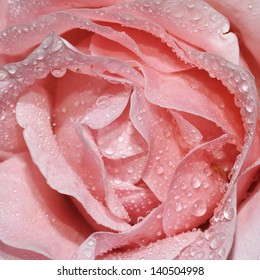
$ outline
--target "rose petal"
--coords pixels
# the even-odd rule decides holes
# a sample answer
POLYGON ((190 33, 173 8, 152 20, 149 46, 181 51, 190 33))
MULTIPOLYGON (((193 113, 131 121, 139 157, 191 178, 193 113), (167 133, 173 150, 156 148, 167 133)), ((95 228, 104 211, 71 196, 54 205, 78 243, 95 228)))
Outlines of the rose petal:
POLYGON ((240 121, 239 123, 240 116, 239 111, 234 104, 233 97, 221 84, 220 82, 207 76, 197 70, 189 70, 184 72, 172 74, 158 74, 155 70, 142 67, 146 77, 146 85, 145 94, 148 100, 153 103, 162 107, 174 109, 194 114, 205 118, 214 122, 224 130, 231 134, 237 135, 237 139, 242 139, 244 132, 240 121), (230 108, 227 110, 223 108, 230 108), (184 91, 187 94, 183 94, 184 91))
POLYGON ((35 91, 27 94, 20 99, 16 109, 18 123, 24 128, 24 137, 33 159, 33 160, 47 180, 50 186, 62 193, 70 195, 77 199, 85 208, 88 213, 99 223, 117 230, 122 230, 128 228, 127 224, 114 216, 100 203, 93 197, 85 187, 83 182, 72 170, 59 150, 58 146, 54 138, 49 121, 50 117, 49 106, 46 97, 44 97, 44 92, 39 93, 35 91), (66 174, 66 177, 64 181, 64 174, 66 174))
POLYGON ((11 246, 22 249, 31 250, 53 259, 69 259, 83 239, 91 233, 91 229, 83 221, 63 196, 49 188, 46 184, 45 180, 31 161, 28 154, 19 154, 0 164, 1 190, 0 188, 1 196, 0 212, 1 218, 0 233, 2 241, 11 246))
POLYGON ((173 237, 163 239, 158 241, 134 250, 129 251, 131 252, 119 253, 109 253, 100 259, 106 259, 113 260, 111 259, 122 260, 144 260, 142 259, 149 260, 172 260, 185 248, 191 243, 194 242, 199 235, 198 231, 193 232, 189 232, 183 233, 173 237))
POLYGON ((173 173, 183 154, 173 134, 172 127, 171 116, 167 111, 147 102, 142 91, 138 89, 132 93, 131 100, 130 117, 135 127, 148 143, 149 149, 148 161, 142 178, 159 200, 164 201, 166 198, 168 189, 172 179, 173 173))
POLYGON ((121 115, 128 103, 129 97, 131 90, 125 88, 120 85, 111 85, 111 87, 106 90, 96 101, 96 106, 90 109, 81 122, 83 124, 87 125, 93 129, 98 129, 103 128, 108 125, 121 115))
POLYGON ((108 175, 111 176, 111 180, 113 180, 115 184, 118 184, 122 182, 122 181, 127 182, 134 184, 138 183, 140 180, 142 176, 146 166, 147 158, 147 154, 145 151, 145 153, 121 159, 116 160, 110 159, 104 157, 103 159, 106 169, 108 175))
POLYGON ((223 166, 223 161, 233 163, 236 155, 232 155, 220 161, 214 156, 214 152, 222 150, 222 147, 227 143, 227 137, 225 135, 217 139, 207 143, 189 153, 178 166, 175 172, 165 203, 163 222, 164 230, 167 235, 173 235, 180 232, 197 227, 207 221, 212 216, 213 211, 225 192, 225 185, 229 182, 224 170, 226 163, 223 166))
POLYGON ((221 56, 237 64, 239 60, 239 55, 238 42, 236 36, 232 33, 228 32, 230 27, 229 22, 224 16, 215 10, 205 2, 196 0, 189 2, 176 1, 174 2, 163 1, 159 3, 142 1, 136 0, 129 3, 123 3, 102 9, 101 11, 97 11, 95 14, 88 10, 73 11, 74 14, 82 15, 97 20, 116 22, 120 23, 126 26, 133 27, 139 29, 146 29, 150 32, 156 33, 157 29, 154 30, 146 27, 150 25, 160 25, 169 33, 184 40, 188 38, 190 43, 199 47, 207 51, 221 56))
MULTIPOLYGON (((33 2, 29 0, 23 0, 22 2, 18 0, 13 0, 8 3, 9 9, 8 8, 9 16, 9 23, 13 23, 16 22, 20 23, 22 22, 31 20, 40 16, 44 14, 49 14, 57 11, 74 7, 76 8, 79 7, 102 7, 111 5, 119 2, 122 0, 102 0, 90 1, 86 2, 85 0, 76 0, 72 2, 68 2, 63 0, 46 0, 42 2, 38 1, 33 2)), ((1 6, 8 2, 3 0, 1 6)))
POLYGON ((96 135, 96 139, 98 147, 102 155, 107 158, 116 160, 142 154, 147 151, 147 147, 146 143, 139 133, 136 130, 129 119, 129 110, 127 109, 122 115, 113 122, 102 129, 97 130, 96 135))
POLYGON ((129 61, 131 64, 131 60, 136 61, 140 63, 147 63, 151 67, 163 72, 172 72, 184 70, 192 67, 191 65, 185 64, 173 54, 172 50, 164 43, 158 38, 146 32, 135 29, 124 27, 119 26, 107 23, 110 26, 116 30, 124 33, 116 38, 105 38, 100 36, 96 34, 92 36, 90 46, 90 50, 92 55, 106 56, 110 56, 118 58, 122 60, 129 61), (157 54, 160 53, 160 56, 157 54))
POLYGON ((0 242, 0 260, 43 260, 48 259, 47 257, 32 251, 21 249, 15 248, 7 245, 2 242, 0 242))
MULTIPOLYGON (((259 229, 260 225, 258 216, 260 212, 259 202, 260 196, 260 183, 258 183, 254 191, 239 208, 238 210, 236 227, 235 238, 233 246, 229 256, 230 259, 243 259, 254 260, 260 258, 260 247, 259 243, 260 233, 259 229)), ((258 171, 260 165, 258 163, 258 171)))
POLYGON ((241 41, 247 46, 252 53, 255 60, 257 60, 259 67, 260 65, 259 51, 258 47, 260 43, 260 35, 258 31, 259 22, 260 4, 259 0, 248 0, 243 2, 236 0, 229 1, 225 0, 223 1, 209 0, 208 3, 214 7, 224 15, 230 20, 232 25, 237 29, 237 31, 241 37, 241 41))

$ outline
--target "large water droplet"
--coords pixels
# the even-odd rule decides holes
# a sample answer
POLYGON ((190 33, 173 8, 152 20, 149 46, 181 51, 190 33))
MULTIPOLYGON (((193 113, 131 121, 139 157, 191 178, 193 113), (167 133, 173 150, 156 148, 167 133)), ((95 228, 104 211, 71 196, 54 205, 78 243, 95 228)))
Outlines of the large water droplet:
POLYGON ((88 245, 92 247, 93 246, 95 245, 95 241, 92 239, 91 238, 88 242, 88 245))
POLYGON ((105 153, 108 155, 113 155, 115 151, 114 150, 112 147, 108 147, 105 149, 105 153))
POLYGON ((101 109, 103 109, 109 107, 111 104, 110 100, 108 96, 100 96, 96 101, 96 106, 101 109))
POLYGON ((175 18, 179 18, 179 19, 183 17, 187 11, 186 10, 184 6, 180 5, 174 9, 173 15, 175 18))
POLYGON ((234 218, 235 212, 233 208, 232 207, 230 208, 225 209, 223 215, 224 213, 224 218, 230 221, 234 218))
POLYGON ((66 68, 54 68, 51 72, 51 73, 54 77, 59 78, 63 77, 66 73, 66 68))
POLYGON ((200 187, 201 186, 201 182, 199 178, 195 175, 191 177, 190 181, 192 188, 196 189, 200 187))
POLYGON ((222 246, 224 242, 225 238, 225 235, 222 233, 217 233, 212 239, 210 243, 210 247, 213 249, 217 249, 221 247, 219 246, 222 246))
POLYGON ((226 256, 226 252, 225 248, 221 248, 218 253, 218 255, 222 258, 224 258, 226 256))
POLYGON ((207 205, 205 201, 206 200, 200 199, 196 199, 191 205, 191 211, 192 215, 198 217, 202 216, 206 213, 207 209, 207 205))
POLYGON ((42 49, 38 49, 36 52, 36 57, 38 60, 42 60, 45 56, 45 51, 42 49))

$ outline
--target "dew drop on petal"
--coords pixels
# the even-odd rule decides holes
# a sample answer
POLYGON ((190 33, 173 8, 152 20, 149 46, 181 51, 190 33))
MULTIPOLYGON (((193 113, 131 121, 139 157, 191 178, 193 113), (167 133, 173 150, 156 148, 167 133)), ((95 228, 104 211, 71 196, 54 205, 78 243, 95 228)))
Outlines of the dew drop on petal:
POLYGON ((201 186, 201 182, 199 178, 196 176, 192 176, 190 180, 190 181, 192 188, 196 189, 200 187, 201 186))
POLYGON ((101 109, 103 109, 109 107, 111 104, 110 100, 108 96, 100 96, 96 101, 96 106, 101 109))
POLYGON ((114 150, 113 148, 109 147, 108 146, 105 150, 105 153, 108 155, 113 155, 115 151, 114 150))
POLYGON ((158 164, 159 165, 156 165, 155 171, 157 175, 160 175, 164 173, 164 169, 163 166, 158 164))
POLYGON ((212 239, 210 243, 210 247, 215 250, 216 249, 220 248, 220 246, 222 246, 224 242, 225 238, 225 235, 222 233, 217 233, 212 239))
POLYGON ((224 217, 225 219, 230 221, 234 218, 235 212, 233 208, 227 208, 229 209, 225 209, 223 215, 224 213, 224 217))
POLYGON ((59 78, 63 77, 66 73, 66 68, 54 68, 51 72, 51 73, 54 77, 59 78))
POLYGON ((180 202, 176 202, 175 205, 175 210, 177 213, 181 211, 183 208, 181 203, 180 202))
POLYGON ((196 199, 191 205, 191 211, 192 215, 198 217, 202 216, 206 213, 207 209, 207 205, 205 201, 206 200, 200 199, 196 199))

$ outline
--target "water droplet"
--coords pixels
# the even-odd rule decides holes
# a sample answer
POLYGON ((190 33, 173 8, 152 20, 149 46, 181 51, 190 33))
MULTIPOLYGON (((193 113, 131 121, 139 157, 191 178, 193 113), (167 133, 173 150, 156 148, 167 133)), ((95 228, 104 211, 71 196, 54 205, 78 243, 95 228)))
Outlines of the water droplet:
POLYGON ((187 189, 188 186, 187 185, 185 181, 182 181, 180 185, 180 188, 183 190, 187 189))
POLYGON ((224 213, 224 218, 230 221, 234 218, 235 212, 233 208, 232 207, 230 208, 225 209, 223 215, 224 213))
POLYGON ((171 129, 167 127, 164 129, 164 133, 165 137, 169 138, 172 134, 171 129))
POLYGON ((63 77, 66 73, 66 68, 54 68, 51 72, 51 73, 54 77, 59 78, 63 77))
POLYGON ((250 113, 254 112, 253 111, 253 106, 246 104, 245 107, 246 111, 250 113))
POLYGON ((148 8, 152 6, 152 2, 150 1, 144 1, 143 4, 143 6, 148 8))
POLYGON ((192 215, 198 217, 202 216, 206 213, 207 209, 207 205, 205 201, 206 200, 200 199, 196 199, 191 205, 191 211, 192 215))
POLYGON ((114 150, 112 147, 108 147, 105 149, 105 153, 108 155, 113 155, 115 151, 114 150))
POLYGON ((196 11, 194 10, 191 15, 191 19, 195 21, 200 21, 198 20, 202 19, 203 15, 200 10, 196 11))
POLYGON ((164 169, 163 166, 162 166, 158 164, 159 165, 156 165, 155 171, 157 175, 160 175, 164 173, 164 169))
POLYGON ((75 54, 72 52, 68 50, 64 53, 64 58, 69 61, 73 61, 75 57, 75 54))
POLYGON ((92 239, 91 238, 88 242, 88 245, 91 246, 95 245, 95 241, 92 239))
POLYGON ((92 251, 88 250, 85 250, 83 253, 84 256, 88 259, 90 259, 93 255, 92 251))
POLYGON ((222 233, 217 233, 212 239, 210 243, 210 247, 215 250, 216 249, 217 249, 221 246, 223 245, 225 239, 225 235, 222 233))
POLYGON ((130 167, 127 168, 127 172, 130 174, 132 174, 134 172, 134 168, 130 166, 130 167))
POLYGON ((43 49, 38 49, 36 52, 36 59, 41 60, 45 57, 45 53, 43 49))
POLYGON ((110 100, 108 96, 100 96, 96 101, 96 105, 99 109, 103 109, 109 107, 111 104, 110 100))
POLYGON ((52 49, 51 47, 52 52, 55 52, 61 49, 63 45, 63 42, 60 40, 58 40, 54 43, 53 44, 52 49))
POLYGON ((201 186, 201 182, 199 178, 198 177, 194 175, 195 176, 192 176, 190 180, 191 186, 195 189, 199 188, 201 186))
POLYGON ((186 11, 185 7, 180 5, 178 6, 174 9, 173 17, 174 16, 176 18, 181 18, 185 15, 186 11))
POLYGON ((14 65, 7 65, 6 67, 7 71, 11 74, 15 74, 17 70, 17 67, 14 65))
POLYGON ((178 213, 183 209, 182 204, 180 202, 176 202, 175 205, 175 211, 178 213))
POLYGON ((225 248, 221 248, 218 252, 218 255, 222 258, 224 258, 226 256, 226 252, 225 248))
POLYGON ((209 259, 212 260, 216 259, 217 255, 217 253, 213 251, 209 254, 209 259))
POLYGON ((205 189, 207 189, 209 187, 209 183, 208 182, 203 180, 201 183, 201 187, 205 189))
POLYGON ((195 7, 196 3, 196 0, 187 0, 186 2, 186 6, 191 9, 195 7))

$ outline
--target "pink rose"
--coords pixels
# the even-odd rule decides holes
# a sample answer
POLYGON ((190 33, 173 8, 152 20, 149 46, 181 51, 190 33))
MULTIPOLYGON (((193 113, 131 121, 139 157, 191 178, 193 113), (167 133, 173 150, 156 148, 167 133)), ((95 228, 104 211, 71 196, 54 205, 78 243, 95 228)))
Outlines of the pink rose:
POLYGON ((257 259, 260 255, 259 189, 260 139, 257 87, 260 80, 259 31, 260 1, 175 0, 89 1, 8 1, 2 0, 0 15, 0 160, 0 255, 5 259, 257 259))

